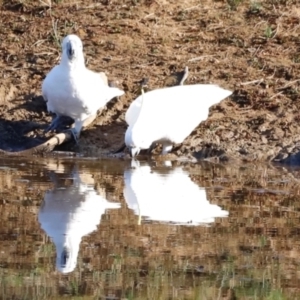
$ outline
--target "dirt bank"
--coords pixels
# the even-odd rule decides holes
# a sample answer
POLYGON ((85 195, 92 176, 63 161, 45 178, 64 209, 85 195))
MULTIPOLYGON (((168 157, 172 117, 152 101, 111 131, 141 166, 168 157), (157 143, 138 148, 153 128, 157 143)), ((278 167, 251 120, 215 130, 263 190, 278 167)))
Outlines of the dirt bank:
POLYGON ((201 124, 183 144, 177 147, 171 156, 184 156, 200 158, 217 156, 223 159, 234 158, 245 160, 268 160, 285 161, 297 158, 300 147, 299 109, 300 13, 295 1, 204 1, 188 0, 181 2, 175 1, 49 1, 14 1, 1 1, 0 54, 0 148, 7 151, 27 149, 46 140, 49 136, 44 136, 43 129, 52 121, 41 96, 41 83, 46 74, 59 60, 61 38, 70 33, 76 33, 82 38, 88 67, 97 71, 105 71, 109 79, 125 90, 126 95, 110 103, 99 115, 95 122, 83 132, 78 146, 72 143, 64 144, 60 149, 80 152, 89 155, 109 155, 122 145, 126 128, 124 114, 130 103, 139 93, 138 82, 145 77, 149 78, 149 90, 168 85, 167 78, 171 73, 182 70, 185 66, 189 67, 190 75, 186 83, 215 83, 234 91, 234 95, 212 108, 209 119, 201 124))

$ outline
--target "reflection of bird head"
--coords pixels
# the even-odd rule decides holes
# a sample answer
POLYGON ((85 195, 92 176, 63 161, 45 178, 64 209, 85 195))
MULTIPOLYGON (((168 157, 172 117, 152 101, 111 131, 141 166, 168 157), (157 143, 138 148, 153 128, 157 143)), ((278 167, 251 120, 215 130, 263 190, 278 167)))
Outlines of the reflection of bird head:
POLYGON ((72 272, 75 268, 77 263, 77 258, 79 250, 81 238, 79 236, 79 240, 76 236, 63 236, 62 234, 61 238, 62 238, 61 242, 56 239, 56 253, 57 251, 56 264, 57 270, 64 274, 72 272))
POLYGON ((84 63, 83 49, 83 45, 81 39, 77 36, 72 34, 65 37, 62 43, 62 62, 64 62, 68 64, 73 64, 84 63))

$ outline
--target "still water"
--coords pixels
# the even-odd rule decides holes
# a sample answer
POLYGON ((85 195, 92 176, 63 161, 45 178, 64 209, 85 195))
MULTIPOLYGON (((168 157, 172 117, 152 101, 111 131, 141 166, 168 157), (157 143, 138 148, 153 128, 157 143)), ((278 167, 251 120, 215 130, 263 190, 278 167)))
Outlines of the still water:
POLYGON ((296 169, 290 170, 282 166, 250 165, 225 165, 209 163, 189 164, 137 161, 46 158, 35 158, 23 160, 15 158, 0 158, 0 299, 229 299, 300 299, 300 171, 296 169))

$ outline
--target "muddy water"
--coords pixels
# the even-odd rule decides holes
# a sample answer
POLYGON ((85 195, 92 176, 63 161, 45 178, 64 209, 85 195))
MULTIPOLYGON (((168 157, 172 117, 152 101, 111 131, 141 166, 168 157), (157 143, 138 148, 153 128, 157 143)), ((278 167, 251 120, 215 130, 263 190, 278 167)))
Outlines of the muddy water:
POLYGON ((118 160, 79 160, 54 158, 10 159, 0 158, 0 287, 1 299, 221 299, 300 299, 300 198, 299 171, 276 166, 256 165, 223 165, 204 163, 194 165, 175 163, 134 162, 118 160))

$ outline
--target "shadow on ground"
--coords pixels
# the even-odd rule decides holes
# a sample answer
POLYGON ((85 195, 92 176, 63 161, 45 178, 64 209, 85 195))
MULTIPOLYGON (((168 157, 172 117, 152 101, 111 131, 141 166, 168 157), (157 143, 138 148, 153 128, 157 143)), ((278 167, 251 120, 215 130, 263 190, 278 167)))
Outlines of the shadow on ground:
POLYGON ((19 151, 34 147, 44 142, 48 138, 40 136, 36 136, 33 131, 39 129, 44 125, 41 125, 35 122, 27 121, 11 121, 3 119, 0 119, 0 147, 2 150, 16 152, 14 151, 19 151))

